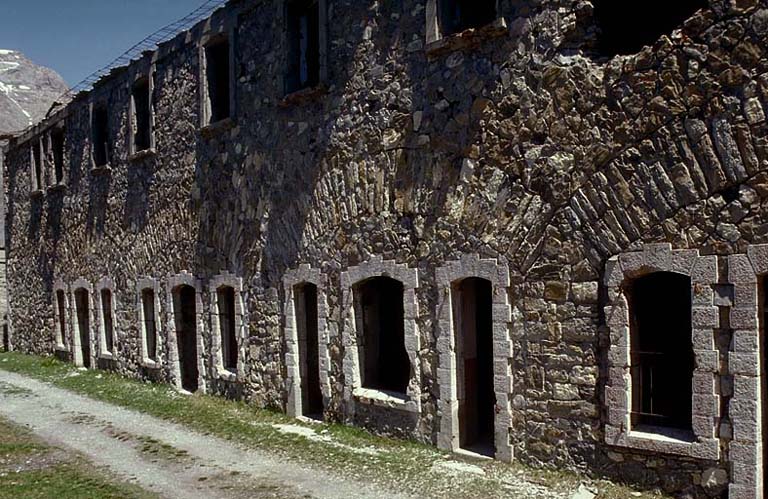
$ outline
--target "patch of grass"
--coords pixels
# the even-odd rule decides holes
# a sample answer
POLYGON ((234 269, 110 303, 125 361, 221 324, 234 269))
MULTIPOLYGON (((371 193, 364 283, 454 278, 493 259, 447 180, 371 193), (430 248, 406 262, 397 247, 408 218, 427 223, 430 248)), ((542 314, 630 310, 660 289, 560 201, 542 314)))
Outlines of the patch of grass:
POLYGON ((111 480, 105 471, 96 469, 79 456, 68 454, 60 450, 46 445, 40 441, 26 429, 0 418, 0 499, 38 499, 54 497, 58 499, 149 499, 157 497, 136 486, 111 480))
MULTIPOLYGON (((29 375, 92 398, 145 413, 184 425, 197 431, 269 452, 306 465, 316 466, 365 483, 374 482, 388 488, 416 494, 423 497, 486 497, 537 496, 524 486, 540 484, 553 492, 568 496, 586 479, 573 473, 534 469, 518 464, 509 465, 493 461, 468 461, 481 470, 479 474, 450 474, 435 464, 447 460, 461 462, 461 458, 415 442, 378 437, 358 428, 331 424, 305 425, 280 413, 257 409, 245 403, 209 396, 180 394, 170 386, 140 382, 102 371, 80 371, 53 358, 43 358, 13 353, 0 354, 0 369, 29 375), (278 430, 277 424, 308 427, 316 431, 325 441, 278 430)), ((651 493, 631 495, 634 490, 601 480, 599 497, 608 499, 632 497, 657 498, 662 496, 651 493)))

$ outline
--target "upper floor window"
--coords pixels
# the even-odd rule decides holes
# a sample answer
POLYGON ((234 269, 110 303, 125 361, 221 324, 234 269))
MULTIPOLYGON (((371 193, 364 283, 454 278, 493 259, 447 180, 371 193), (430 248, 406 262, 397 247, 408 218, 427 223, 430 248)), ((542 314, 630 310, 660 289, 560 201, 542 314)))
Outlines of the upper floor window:
POLYGON ((691 280, 689 276, 670 272, 657 272, 632 280, 628 292, 630 312, 631 396, 631 423, 633 427, 646 426, 675 428, 690 431, 692 426, 692 383, 694 367, 694 353, 692 344, 691 293, 691 280))
POLYGON ((50 135, 53 159, 53 176, 55 184, 61 184, 64 180, 64 162, 65 134, 63 128, 57 127, 52 130, 50 135))
POLYGON ((482 27, 491 23, 497 18, 497 0, 440 0, 438 5, 440 29, 442 35, 447 36, 464 31, 469 29, 482 27))
POLYGON ((32 174, 32 192, 42 189, 43 182, 42 167, 42 142, 40 138, 33 141, 31 148, 32 174))
POLYGON ((109 161, 109 117, 107 109, 105 105, 94 105, 92 112, 91 122, 92 132, 93 162, 95 167, 100 167, 108 165, 109 161))
POLYGON ((208 125, 231 117, 231 89, 230 60, 230 42, 226 37, 215 40, 204 47, 204 124, 208 125))
POLYGON ((152 146, 152 117, 151 86, 149 77, 145 77, 136 81, 133 86, 131 95, 132 127, 132 152, 133 154, 150 149, 152 146))
POLYGON ((288 3, 286 9, 288 49, 288 65, 285 84, 286 93, 290 93, 307 88, 317 86, 320 82, 321 63, 320 58, 320 0, 293 0, 288 3))

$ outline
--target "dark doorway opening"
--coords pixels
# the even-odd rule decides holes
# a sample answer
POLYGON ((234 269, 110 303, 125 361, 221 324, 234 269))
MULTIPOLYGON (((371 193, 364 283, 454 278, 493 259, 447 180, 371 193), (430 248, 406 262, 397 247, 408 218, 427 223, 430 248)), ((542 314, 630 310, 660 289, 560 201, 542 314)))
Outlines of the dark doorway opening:
POLYGON ((459 441, 462 448, 482 454, 493 456, 495 452, 494 436, 495 422, 495 400, 493 366, 492 290, 492 285, 488 280, 477 278, 467 278, 453 285, 454 326, 456 333, 457 371, 459 414, 459 441))
POLYGON ((767 332, 768 322, 768 276, 762 276, 759 281, 759 314, 760 322, 759 335, 761 395, 761 416, 762 438, 762 456, 763 488, 765 491, 768 486, 768 379, 768 371, 767 367, 768 357, 768 336, 767 332))
POLYGON ((447 36, 461 32, 470 29, 483 27, 493 22, 497 18, 496 0, 440 0, 439 4, 439 21, 442 35, 447 36))
POLYGON ((235 323, 235 289, 229 286, 223 286, 217 290, 217 297, 222 354, 222 360, 224 368, 235 373, 238 367, 238 346, 235 323))
POLYGON ((663 34, 670 34, 679 27, 698 10, 708 7, 708 0, 676 0, 672 2, 663 0, 645 0, 641 2, 631 2, 612 0, 595 0, 594 5, 594 15, 600 31, 599 40, 599 49, 601 53, 608 56, 633 54, 642 50, 644 46, 653 45, 663 34))
POLYGON ((362 381, 363 387, 405 394, 407 389, 411 368, 404 342, 403 284, 389 277, 376 277, 357 284, 355 296, 360 320, 357 327, 364 332, 359 340, 362 381))
POLYGON ((184 285, 175 289, 173 293, 174 311, 174 316, 177 338, 178 358, 182 389, 195 393, 198 388, 198 378, 197 325, 196 292, 194 288, 188 285, 184 285))
POLYGON ((113 299, 111 290, 107 289, 102 289, 100 293, 102 313, 104 341, 105 348, 108 353, 113 353, 114 346, 113 335, 114 331, 113 314, 112 316, 113 305, 112 301, 113 299))
POLYGON ((150 288, 142 289, 141 297, 142 301, 143 326, 146 346, 146 358, 152 361, 157 361, 157 330, 155 300, 156 301, 154 290, 150 288))
POLYGON ((304 416, 322 419, 323 407, 323 402, 320 383, 318 324, 318 316, 317 287, 309 282, 295 287, 294 294, 296 323, 299 347, 299 361, 301 380, 302 411, 304 416))
POLYGON ((286 77, 286 93, 291 93, 306 88, 312 88, 320 83, 320 29, 319 6, 318 0, 294 0, 287 4, 288 70, 286 77))
POLYGON ((10 351, 10 338, 8 324, 7 320, 7 316, 4 316, 2 326, 2 345, 3 351, 8 352, 10 351))
POLYGON ((58 312, 58 324, 60 339, 60 344, 64 346, 68 345, 66 322, 67 321, 66 300, 64 290, 56 290, 56 297, 58 312))
POLYGON ((631 420, 633 427, 646 426, 669 428, 692 431, 692 382, 694 366, 694 356, 692 344, 691 311, 691 282, 689 276, 668 272, 656 272, 633 280, 629 288, 631 344, 632 409, 631 420))
POLYGON ((91 367, 90 323, 89 310, 89 295, 87 289, 81 288, 75 291, 75 300, 78 329, 82 361, 82 365, 87 368, 91 367))

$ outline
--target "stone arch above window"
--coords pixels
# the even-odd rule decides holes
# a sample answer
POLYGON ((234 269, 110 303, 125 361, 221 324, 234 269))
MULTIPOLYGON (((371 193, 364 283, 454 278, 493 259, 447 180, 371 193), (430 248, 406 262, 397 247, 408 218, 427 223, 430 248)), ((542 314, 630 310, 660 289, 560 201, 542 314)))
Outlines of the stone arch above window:
POLYGON ((508 293, 510 282, 509 268, 506 262, 493 259, 481 259, 477 254, 463 255, 460 260, 447 263, 436 270, 436 279, 439 293, 437 310, 438 326, 437 352, 439 356, 438 381, 440 387, 438 446, 446 450, 456 451, 460 449, 458 379, 456 327, 453 310, 457 297, 458 285, 468 279, 479 278, 491 283, 492 314, 491 325, 493 344, 494 373, 493 390, 498 410, 495 416, 494 429, 495 458, 509 463, 513 457, 513 450, 510 443, 512 375, 511 365, 513 349, 509 334, 511 315, 508 293))
POLYGON ((55 281, 53 289, 54 322, 55 342, 54 349, 60 351, 68 351, 68 345, 71 344, 70 339, 70 332, 69 319, 70 315, 69 296, 69 288, 65 282, 60 278, 55 281))
POLYGON ((319 386, 323 400, 323 407, 327 406, 328 401, 331 396, 331 386, 329 376, 331 366, 329 352, 329 346, 332 335, 329 329, 326 295, 326 281, 319 269, 312 268, 307 264, 302 264, 299 268, 287 271, 283 279, 284 293, 283 319, 286 348, 286 361, 287 377, 286 381, 287 399, 286 412, 291 416, 303 416, 306 412, 302 395, 302 382, 308 381, 302 378, 300 332, 300 322, 297 316, 296 293, 297 287, 307 284, 315 285, 317 292, 316 296, 317 308, 317 353, 319 386))
POLYGON ((421 412, 421 382, 419 358, 420 340, 417 323, 418 313, 418 303, 415 290, 419 287, 418 270, 392 261, 384 261, 381 256, 374 256, 370 261, 349 269, 341 274, 343 318, 342 340, 344 347, 344 356, 343 367, 346 384, 344 390, 344 399, 348 406, 348 414, 355 415, 355 403, 365 403, 417 413, 421 412), (359 341, 363 334, 360 318, 355 306, 355 286, 375 277, 386 277, 400 282, 402 286, 404 347, 410 364, 410 374, 405 393, 401 396, 380 390, 363 388, 359 350, 359 341))
POLYGON ((245 348, 247 343, 244 300, 242 296, 243 290, 243 279, 227 271, 212 278, 209 283, 209 288, 211 308, 211 345, 213 360, 214 376, 230 381, 243 381, 246 375, 245 348), (232 289, 231 295, 221 293, 227 289, 232 289), (223 303, 232 299, 232 304, 223 303))
POLYGON ((697 250, 672 250, 671 244, 646 244, 641 251, 622 254, 607 261, 604 280, 608 296, 605 313, 610 342, 608 353, 608 380, 605 389, 605 399, 608 406, 608 420, 605 430, 606 443, 610 445, 715 460, 719 459, 720 447, 714 432, 720 417, 719 402, 715 389, 720 358, 714 344, 715 330, 719 328, 718 308, 714 306, 714 287, 718 281, 717 256, 701 256, 697 250), (630 290, 635 279, 659 272, 667 272, 689 277, 691 286, 691 337, 695 366, 692 377, 691 432, 658 428, 652 429, 634 427, 632 423, 632 393, 631 322, 630 318, 631 304, 630 290))
POLYGON ((95 309, 97 313, 98 319, 97 329, 98 333, 99 357, 106 359, 111 359, 115 358, 117 350, 117 338, 115 298, 115 283, 110 277, 105 277, 97 281, 95 297, 95 309))
POLYGON ((76 366, 90 368, 95 366, 95 355, 93 327, 93 285, 82 277, 73 282, 70 288, 71 292, 72 316, 72 357, 76 366))
POLYGON ((160 367, 164 348, 160 340, 162 327, 160 317, 160 284, 158 280, 153 278, 142 278, 137 281, 137 299, 136 306, 139 322, 138 327, 140 335, 140 352, 141 364, 145 367, 154 369, 160 367))
MULTIPOLYGON (((178 388, 183 388, 185 375, 183 367, 197 370, 196 381, 196 391, 206 393, 205 358, 205 349, 203 341, 205 328, 203 298, 202 281, 187 271, 169 277, 166 286, 167 312, 167 345, 168 359, 172 383, 178 388), (178 320, 181 314, 177 300, 176 291, 186 286, 194 289, 194 341, 188 345, 191 357, 185 358, 183 350, 179 348, 179 334, 178 320)), ((189 333, 193 331, 184 331, 181 333, 189 333)))

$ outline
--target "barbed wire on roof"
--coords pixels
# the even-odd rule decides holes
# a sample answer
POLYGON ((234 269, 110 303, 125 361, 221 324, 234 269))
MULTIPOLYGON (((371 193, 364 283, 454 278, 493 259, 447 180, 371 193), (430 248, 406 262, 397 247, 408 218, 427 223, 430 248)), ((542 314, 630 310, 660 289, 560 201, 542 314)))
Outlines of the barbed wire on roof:
POLYGON ((61 105, 66 103, 79 93, 92 89, 97 82, 116 68, 126 66, 143 55, 147 51, 155 50, 158 45, 171 39, 180 33, 189 29, 199 22, 209 17, 218 9, 226 4, 228 0, 206 0, 202 5, 185 16, 159 29, 136 44, 108 64, 94 72, 68 90, 57 99, 57 103, 61 105))

